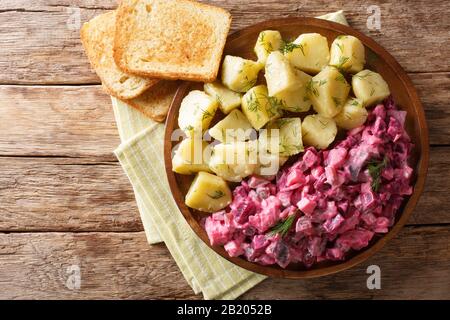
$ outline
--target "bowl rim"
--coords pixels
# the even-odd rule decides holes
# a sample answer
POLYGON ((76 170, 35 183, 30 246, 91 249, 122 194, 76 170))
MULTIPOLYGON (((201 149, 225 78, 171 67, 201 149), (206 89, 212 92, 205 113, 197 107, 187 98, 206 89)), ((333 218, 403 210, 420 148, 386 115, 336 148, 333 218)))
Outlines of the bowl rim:
POLYGON ((428 129, 422 104, 412 82, 407 74, 400 65, 390 53, 370 37, 348 26, 325 20, 306 17, 292 17, 266 20, 241 29, 228 36, 226 45, 244 34, 255 32, 262 29, 270 29, 274 26, 303 24, 328 29, 343 34, 353 35, 362 41, 364 45, 378 55, 396 73, 408 95, 418 116, 419 128, 419 138, 421 145, 421 150, 417 162, 417 175, 413 193, 409 198, 404 206, 400 217, 388 233, 376 240, 371 246, 356 253, 350 258, 332 265, 308 270, 287 270, 272 266, 264 266, 251 262, 239 257, 230 257, 222 246, 211 246, 205 231, 191 213, 189 208, 184 204, 184 197, 178 187, 175 174, 172 170, 171 158, 172 152, 172 142, 170 138, 176 121, 175 117, 182 99, 193 82, 183 82, 178 89, 171 104, 165 125, 164 146, 164 158, 167 177, 172 195, 176 204, 193 231, 206 245, 228 261, 247 270, 271 277, 280 278, 299 279, 319 277, 343 271, 363 262, 382 249, 386 243, 396 236, 405 224, 415 208, 424 188, 429 162, 429 142, 428 129))

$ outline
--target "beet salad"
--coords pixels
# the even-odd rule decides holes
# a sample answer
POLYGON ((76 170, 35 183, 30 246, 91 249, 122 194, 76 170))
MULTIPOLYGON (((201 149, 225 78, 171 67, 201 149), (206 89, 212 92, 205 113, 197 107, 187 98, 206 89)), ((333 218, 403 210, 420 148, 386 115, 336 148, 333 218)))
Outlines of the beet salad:
POLYGON ((276 177, 269 178, 254 175, 243 181, 234 190, 231 204, 224 209, 213 214, 204 220, 204 226, 212 245, 223 246, 231 257, 241 256, 250 261, 265 265, 278 265, 285 269, 290 263, 302 264, 307 267, 325 260, 343 260, 349 252, 364 249, 377 234, 385 234, 394 223, 398 211, 405 197, 412 193, 411 179, 413 170, 407 163, 413 146, 404 128, 406 112, 397 109, 390 98, 370 111, 366 123, 349 131, 345 139, 337 143, 331 148, 320 151, 313 147, 308 147, 295 163, 280 170, 276 177))

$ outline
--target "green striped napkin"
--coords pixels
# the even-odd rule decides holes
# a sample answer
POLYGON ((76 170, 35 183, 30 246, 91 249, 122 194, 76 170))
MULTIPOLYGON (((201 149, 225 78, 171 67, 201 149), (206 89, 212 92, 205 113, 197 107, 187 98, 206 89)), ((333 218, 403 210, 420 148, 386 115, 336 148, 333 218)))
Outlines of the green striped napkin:
MULTIPOLYGON (((155 122, 147 118, 137 110, 112 97, 114 113, 122 144, 114 151, 133 187, 138 207, 149 244, 153 244, 163 241, 179 267, 183 275, 196 294, 202 293, 205 299, 235 299, 263 280, 264 276, 247 271, 229 262, 217 254, 201 241, 191 229, 174 202, 170 191, 165 173, 163 154, 164 125, 155 122)), ((319 17, 321 18, 347 24, 342 11, 319 17)))
MULTIPOLYGON (((186 279, 196 293, 202 292, 205 299, 234 299, 264 279, 261 275, 254 274, 232 264, 218 255, 202 242, 193 232, 178 209, 170 193, 165 173, 163 158, 163 146, 164 126, 150 121, 147 127, 123 142, 115 151, 118 158, 124 170, 127 174, 134 188, 140 212, 149 240, 153 242, 157 241, 159 236, 165 243, 186 279)), ((130 128, 125 128, 120 120, 127 119, 132 121, 142 116, 120 101, 113 99, 113 104, 121 135, 132 132, 146 123, 139 123, 130 128)))

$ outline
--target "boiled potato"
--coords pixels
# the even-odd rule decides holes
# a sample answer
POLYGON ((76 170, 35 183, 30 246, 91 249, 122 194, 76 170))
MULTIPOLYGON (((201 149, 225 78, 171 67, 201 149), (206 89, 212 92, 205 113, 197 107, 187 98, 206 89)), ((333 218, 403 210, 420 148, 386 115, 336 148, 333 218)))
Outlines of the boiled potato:
POLYGON ((268 96, 268 91, 266 85, 259 85, 251 89, 243 96, 242 101, 242 110, 248 119, 250 123, 254 128, 258 130, 264 126, 267 123, 272 120, 280 117, 282 113, 280 104, 277 100, 272 98, 268 96))
POLYGON ((227 114, 236 108, 240 106, 241 102, 242 95, 239 93, 230 90, 218 82, 212 83, 204 83, 204 91, 212 97, 215 97, 219 104, 219 107, 224 114, 227 114))
POLYGON ((263 148, 270 153, 278 153, 282 156, 288 157, 299 153, 304 150, 302 141, 301 120, 300 118, 281 118, 271 122, 266 126, 266 130, 261 133, 259 139, 260 149, 263 148), (273 129, 277 130, 279 131, 274 131, 273 129))
POLYGON ((210 136, 222 142, 230 143, 234 141, 243 141, 247 140, 251 137, 252 133, 256 136, 256 133, 245 115, 238 109, 231 111, 228 115, 209 130, 210 136))
POLYGON ((311 146, 320 149, 326 149, 334 140, 336 136, 337 132, 337 128, 336 124, 334 120, 317 114, 313 115, 310 115, 304 118, 302 125, 302 133, 303 141, 306 145, 311 146))
POLYGON ((209 144, 205 141, 198 139, 187 138, 182 141, 178 146, 172 159, 172 170, 177 173, 186 175, 193 174, 200 171, 210 171, 209 166, 210 151, 209 144))
POLYGON ((294 68, 291 65, 286 57, 284 57, 282 53, 278 51, 274 51, 268 56, 265 68, 265 76, 268 88, 268 92, 270 96, 274 96, 284 91, 293 89, 301 85, 298 82, 298 78, 294 68))
POLYGON ((352 73, 356 73, 364 69, 365 61, 365 50, 364 46, 361 41, 357 38, 353 36, 347 35, 341 35, 336 38, 333 42, 331 46, 330 55, 331 56, 329 64, 336 67, 341 70, 352 73))
POLYGON ((285 55, 291 63, 294 66, 305 72, 315 74, 321 71, 329 63, 330 55, 327 38, 317 33, 308 33, 300 35, 293 43, 287 43, 282 49, 285 55))
POLYGON ((213 118, 218 107, 218 102, 203 91, 195 90, 190 92, 183 100, 180 107, 178 120, 179 128, 183 130, 188 136, 193 136, 194 133, 199 134, 208 128, 210 123, 213 118))
POLYGON ((269 30, 265 30, 260 33, 257 40, 254 50, 258 58, 258 62, 262 64, 266 63, 267 58, 271 52, 279 50, 283 44, 283 40, 281 35, 279 31, 269 30))
POLYGON ((258 164, 253 174, 264 176, 272 176, 277 174, 280 167, 290 158, 280 156, 280 154, 273 154, 266 152, 268 151, 264 151, 259 153, 258 158, 258 164))
POLYGON ((238 142, 230 144, 218 144, 214 146, 212 155, 209 164, 211 170, 219 176, 228 181, 239 182, 244 178, 252 174, 255 170, 257 166, 258 151, 255 141, 249 142, 238 142))
POLYGON ((199 172, 193 181, 186 195, 185 202, 188 207, 205 212, 216 212, 224 208, 231 203, 232 197, 231 191, 226 182, 221 178, 215 175, 205 172, 199 172))
POLYGON ((225 86, 231 90, 238 92, 246 92, 250 89, 256 84, 259 72, 263 67, 263 65, 257 62, 239 57, 227 55, 224 59, 222 67, 222 81, 225 86))
POLYGON ((308 112, 311 106, 311 101, 308 95, 308 85, 313 77, 299 70, 296 70, 297 79, 297 86, 289 90, 286 90, 275 95, 274 98, 278 99, 281 103, 281 108, 288 111, 295 112, 308 112))
POLYGON ((325 67, 320 73, 313 77, 308 86, 308 95, 316 112, 326 117, 332 118, 340 112, 348 96, 350 90, 350 86, 345 79, 345 78, 335 67, 325 67))
POLYGON ((279 104, 281 108, 294 112, 304 112, 309 110, 311 103, 306 93, 307 84, 312 77, 293 67, 285 56, 279 52, 272 52, 267 59, 265 75, 268 88, 268 92, 273 102, 279 104))
POLYGON ((345 104, 342 110, 334 119, 337 125, 342 128, 348 130, 358 127, 365 123, 368 116, 368 112, 364 107, 361 100, 354 98, 349 98, 345 104))
POLYGON ((359 72, 352 77, 352 83, 353 91, 356 97, 361 100, 366 107, 382 101, 390 95, 390 91, 388 85, 381 75, 375 72, 368 70, 364 70, 359 72))

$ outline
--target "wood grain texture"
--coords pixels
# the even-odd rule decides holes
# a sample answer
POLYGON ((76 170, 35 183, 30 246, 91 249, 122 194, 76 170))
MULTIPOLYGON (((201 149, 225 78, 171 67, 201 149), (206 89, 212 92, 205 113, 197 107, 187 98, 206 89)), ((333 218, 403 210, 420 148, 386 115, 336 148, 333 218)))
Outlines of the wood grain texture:
POLYGON ((449 203, 448 196, 448 190, 450 190, 450 176, 448 179, 445 175, 450 174, 450 147, 436 147, 431 149, 430 158, 430 164, 424 191, 415 211, 408 221, 409 224, 431 224, 429 223, 439 224, 450 223, 450 211, 445 204, 449 203))
MULTIPOLYGON (((164 246, 150 246, 146 243, 144 232, 137 233, 48 233, 0 234, 0 299, 150 299, 199 299, 188 286, 164 246), (68 268, 73 265, 80 266, 81 286, 79 290, 71 290, 66 286, 70 275, 68 268)), ((379 298, 384 299, 425 298, 450 299, 450 289, 441 282, 449 277, 448 262, 450 258, 450 227, 407 227, 384 249, 364 264, 333 276, 299 281, 287 280, 267 280, 244 295, 242 299, 318 299, 379 298), (368 290, 366 286, 366 267, 376 263, 381 269, 381 290, 368 290)))
POLYGON ((78 234, 68 233, 0 234, 0 299, 127 299, 157 298, 162 299, 173 298, 196 298, 163 245, 150 246, 146 241, 145 234, 141 233, 84 233, 78 234), (70 290, 75 287, 70 285, 71 266, 78 266, 81 274, 80 289, 70 290))
POLYGON ((0 86, 0 102, 2 106, 2 121, 0 121, 0 155, 53 156, 92 157, 103 158, 111 161, 116 159, 112 152, 120 143, 109 96, 103 93, 100 86, 60 86, 56 87, 40 86, 0 86))
MULTIPOLYGON (((131 186, 122 169, 118 163, 100 162, 96 160, 63 158, 26 158, 0 157, 0 166, 2 170, 0 177, 0 231, 77 231, 141 231, 142 227, 131 186)), ((429 173, 424 193, 407 224, 412 225, 450 223, 450 212, 445 204, 448 203, 448 190, 450 190, 450 148, 446 147, 432 148, 429 173)))
MULTIPOLYGON (((307 16, 311 17, 342 9, 346 10, 348 19, 352 27, 370 35, 396 57, 401 64, 408 72, 423 72, 450 71, 450 53, 443 44, 448 41, 448 31, 450 27, 450 7, 445 0, 416 0, 413 5, 407 0, 390 2, 375 0, 369 4, 355 0, 329 2, 325 0, 310 1, 304 0, 263 0, 236 0, 230 1, 216 0, 205 2, 217 5, 230 10, 233 16, 232 30, 237 30, 241 28, 267 19, 298 16, 307 16), (368 10, 369 5, 379 5, 381 12, 381 31, 372 31, 367 28, 368 10)), ((70 1, 42 0, 30 2, 23 0, 3 0, 0 6, 0 40, 2 44, 0 48, 0 83, 13 84, 98 83, 98 78, 91 70, 82 49, 77 28, 70 27, 71 17, 74 11, 70 8, 80 7, 80 21, 83 22, 104 11, 115 8, 116 1, 111 0, 105 1, 70 1)))
POLYGON ((66 7, 77 7, 82 8, 88 10, 97 10, 114 9, 119 1, 120 0, 36 0, 31 2, 27 0, 3 0, 0 4, 0 11, 19 11, 42 12, 54 12, 66 7))
MULTIPOLYGON (((48 155, 55 156, 88 157, 102 158, 110 161, 115 159, 112 152, 120 142, 114 120, 110 99, 102 90, 100 86, 0 86, 0 102, 2 106, 2 120, 0 124, 0 155, 41 156, 48 155)), ((441 73, 410 74, 413 82, 416 86, 424 106, 429 127, 431 144, 450 144, 450 127, 447 122, 450 117, 450 73, 441 73)))
POLYGON ((18 158, 0 157, 0 165, 2 172, 0 179, 0 231, 142 231, 142 226, 131 186, 126 176, 118 163, 101 162, 85 159, 45 158, 18 158))
POLYGON ((0 83, 14 84, 19 83, 33 84, 56 83, 72 84, 77 83, 99 83, 98 77, 91 71, 89 63, 83 51, 79 35, 82 22, 87 21, 108 9, 115 9, 117 1, 60 1, 52 0, 26 1, 2 0, 0 6, 0 41, 2 45, 0 49, 0 73, 4 73, 0 78, 0 83))
POLYGON ((409 74, 418 92, 420 98, 424 107, 430 136, 430 144, 450 145, 450 139, 450 73, 424 73, 420 74, 409 74))

